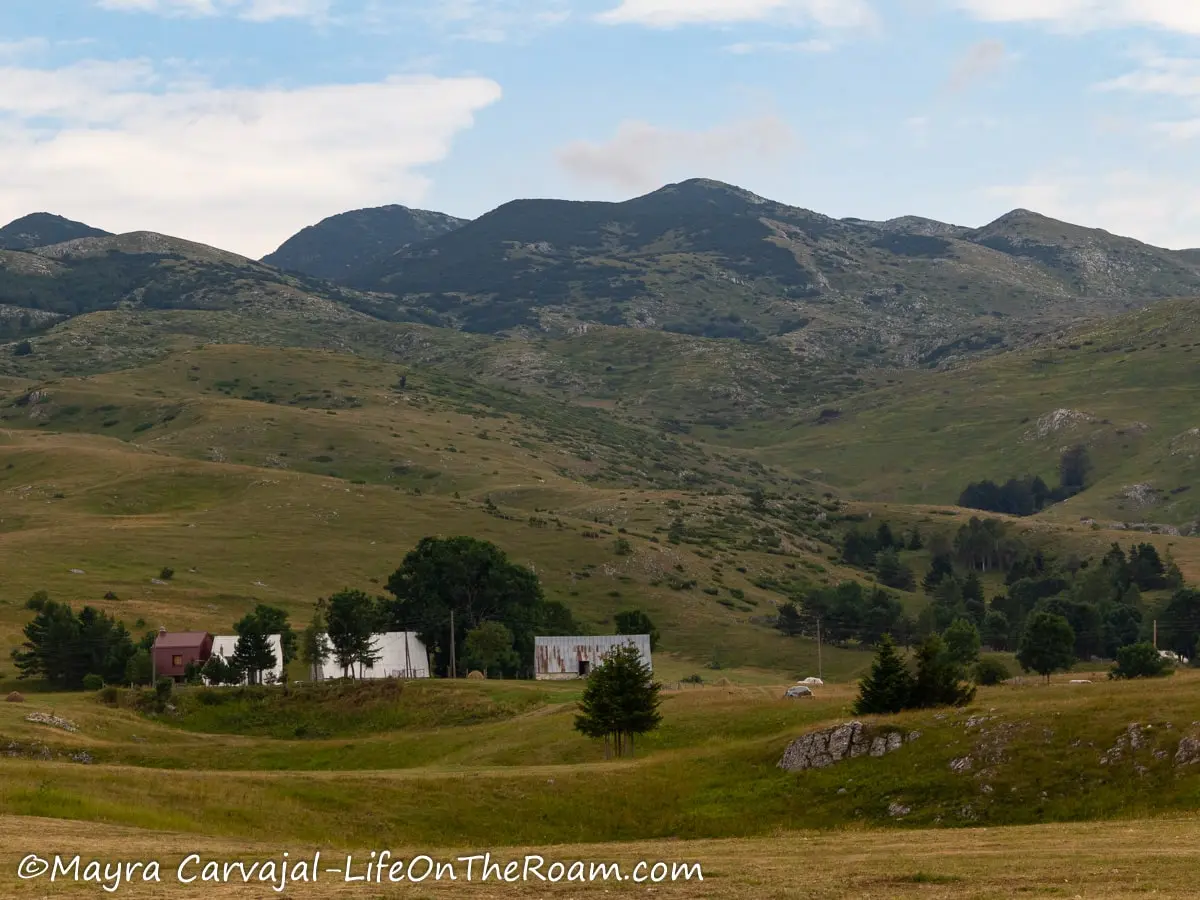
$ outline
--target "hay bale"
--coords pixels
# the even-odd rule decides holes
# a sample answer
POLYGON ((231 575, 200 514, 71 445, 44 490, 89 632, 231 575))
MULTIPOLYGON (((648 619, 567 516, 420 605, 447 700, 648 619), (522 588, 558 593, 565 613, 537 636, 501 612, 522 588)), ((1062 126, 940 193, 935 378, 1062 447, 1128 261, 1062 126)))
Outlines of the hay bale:
POLYGON ((14 691, 6 696, 6 702, 15 703, 24 702, 25 699, 22 694, 16 691, 14 691))
POLYGON ((467 678, 475 680, 482 680, 486 678, 483 672, 477 670, 473 670, 468 673, 467 678))

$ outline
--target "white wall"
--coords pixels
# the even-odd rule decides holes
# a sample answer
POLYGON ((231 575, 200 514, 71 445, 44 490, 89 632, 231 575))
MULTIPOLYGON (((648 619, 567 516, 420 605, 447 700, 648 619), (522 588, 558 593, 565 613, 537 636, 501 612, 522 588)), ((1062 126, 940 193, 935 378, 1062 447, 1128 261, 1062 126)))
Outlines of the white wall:
MULTIPOLYGON (((428 655, 424 645, 413 632, 389 632, 374 635, 376 654, 380 657, 374 666, 359 673, 357 667, 351 676, 366 679, 377 679, 393 677, 430 678, 428 655), (407 648, 407 674, 406 669, 406 644, 407 648)), ((331 651, 317 676, 318 680, 344 677, 336 662, 326 635, 322 635, 325 645, 331 651)))
MULTIPOLYGON (((282 681, 283 677, 281 635, 273 634, 268 636, 272 651, 275 655, 275 666, 271 669, 262 670, 262 678, 264 683, 269 680, 269 676, 273 675, 275 681, 282 681)), ((213 640, 212 653, 224 657, 227 661, 232 659, 235 652, 239 638, 235 635, 228 635, 224 636, 215 636, 213 640)))

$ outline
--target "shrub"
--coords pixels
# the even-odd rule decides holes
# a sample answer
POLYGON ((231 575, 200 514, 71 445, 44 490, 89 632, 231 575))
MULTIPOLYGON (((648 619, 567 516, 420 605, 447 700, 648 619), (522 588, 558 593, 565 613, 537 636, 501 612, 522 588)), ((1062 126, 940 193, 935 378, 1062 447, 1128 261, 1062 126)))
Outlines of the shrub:
POLYGON ((981 685, 990 686, 998 685, 1012 676, 1008 669, 1003 663, 996 659, 986 658, 978 661, 974 668, 975 682, 981 685))
POLYGON ((168 581, 173 578, 174 573, 174 569, 169 567, 164 567, 160 572, 159 577, 161 580, 168 581))
POLYGON ((174 686, 174 683, 172 679, 166 676, 158 678, 155 684, 155 699, 160 708, 164 706, 171 698, 174 686))
POLYGON ((1172 669, 1167 659, 1162 658, 1150 642, 1144 642, 1124 646, 1117 651, 1117 665, 1108 673, 1111 679, 1126 679, 1160 677, 1170 674, 1172 669))
POLYGON ((84 676, 82 683, 83 689, 87 691, 100 691, 104 686, 103 678, 96 674, 89 674, 84 676))

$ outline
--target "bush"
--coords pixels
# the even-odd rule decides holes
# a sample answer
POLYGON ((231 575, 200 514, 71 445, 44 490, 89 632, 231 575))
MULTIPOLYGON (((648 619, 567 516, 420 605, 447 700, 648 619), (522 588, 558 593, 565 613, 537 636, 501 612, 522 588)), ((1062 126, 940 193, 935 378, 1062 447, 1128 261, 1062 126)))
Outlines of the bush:
POLYGON ((99 693, 99 700, 106 705, 115 707, 120 705, 120 689, 116 686, 110 685, 102 687, 99 693))
POLYGON ((164 581, 168 581, 172 579, 174 574, 175 574, 173 568, 165 567, 160 572, 159 578, 164 581))
POLYGON ((703 678, 698 674, 692 674, 682 679, 682 682, 688 684, 703 684, 703 678))
POLYGON ((104 686, 104 682, 102 677, 96 674, 89 674, 84 676, 82 683, 83 689, 87 691, 100 691, 104 686))
POLYGON ((44 590, 38 590, 25 602, 25 608, 34 611, 41 611, 49 600, 49 594, 44 590))
POLYGON ((1121 647, 1117 653, 1117 665, 1108 673, 1111 679, 1123 679, 1160 677, 1171 674, 1172 669, 1167 659, 1162 658, 1151 642, 1144 642, 1121 647))
POLYGON ((998 685, 1010 678, 1011 674, 1006 666, 998 660, 989 658, 979 660, 974 667, 975 680, 977 684, 988 686, 998 685))
POLYGON ((165 705, 171 698, 174 686, 174 682, 170 677, 159 677, 155 684, 155 698, 160 707, 165 705))

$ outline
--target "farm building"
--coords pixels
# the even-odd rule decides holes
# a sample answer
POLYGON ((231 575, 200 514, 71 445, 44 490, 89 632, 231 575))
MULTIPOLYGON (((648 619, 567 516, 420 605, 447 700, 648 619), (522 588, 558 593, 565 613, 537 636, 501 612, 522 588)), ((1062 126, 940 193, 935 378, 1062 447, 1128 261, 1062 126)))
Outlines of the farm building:
MULTIPOLYGON (((268 636, 271 649, 275 656, 275 664, 273 668, 263 670, 261 677, 263 683, 273 683, 282 682, 284 678, 282 660, 283 660, 281 640, 281 635, 273 634, 268 636)), ((235 635, 214 636, 212 643, 212 653, 219 655, 227 660, 231 660, 235 652, 239 638, 235 635)))
POLYGON ((535 637, 535 678, 539 680, 561 680, 586 677, 592 670, 602 664, 605 656, 618 647, 631 643, 637 648, 645 665, 652 666, 649 635, 612 635, 608 636, 557 636, 535 637))
POLYGON ((375 651, 379 658, 372 667, 351 673, 343 671, 338 665, 326 635, 322 635, 326 647, 330 649, 329 656, 315 674, 315 680, 321 680, 351 676, 366 679, 399 678, 430 678, 427 649, 414 632, 388 632, 373 635, 375 651))
POLYGON ((202 664, 211 656, 213 639, 208 632, 167 632, 164 628, 160 628, 152 653, 155 677, 169 677, 181 682, 188 664, 195 662, 202 664))

